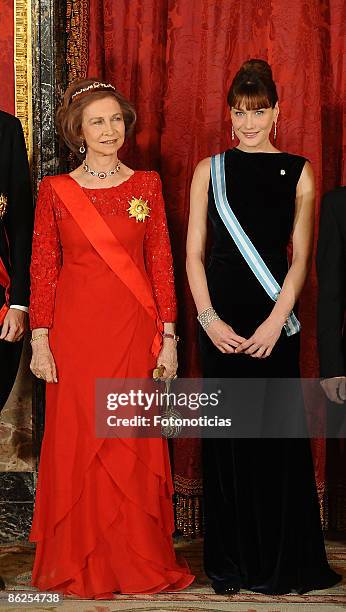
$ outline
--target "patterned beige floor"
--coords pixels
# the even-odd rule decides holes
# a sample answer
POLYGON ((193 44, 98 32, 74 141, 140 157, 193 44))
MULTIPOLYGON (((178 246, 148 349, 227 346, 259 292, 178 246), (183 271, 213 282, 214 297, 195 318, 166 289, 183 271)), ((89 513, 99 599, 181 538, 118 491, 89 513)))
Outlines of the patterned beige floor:
POLYGON ((118 596, 112 601, 91 601, 66 599, 58 605, 46 604, 34 604, 28 605, 16 603, 9 604, 8 599, 11 595, 34 592, 29 586, 30 574, 33 557, 33 548, 29 546, 0 547, 0 571, 6 582, 6 591, 0 593, 0 612, 12 612, 16 610, 59 612, 176 612, 180 610, 188 612, 339 612, 346 608, 346 541, 329 541, 327 546, 330 563, 344 578, 343 582, 332 589, 325 591, 315 591, 305 595, 265 596, 244 591, 231 598, 216 596, 210 587, 201 567, 201 541, 181 542, 176 547, 187 559, 197 577, 196 582, 184 592, 151 596, 118 596))

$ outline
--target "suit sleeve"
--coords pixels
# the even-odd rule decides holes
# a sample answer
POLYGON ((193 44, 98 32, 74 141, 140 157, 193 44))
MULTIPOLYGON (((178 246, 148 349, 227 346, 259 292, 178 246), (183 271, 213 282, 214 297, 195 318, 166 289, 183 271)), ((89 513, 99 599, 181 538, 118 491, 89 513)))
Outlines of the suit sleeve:
POLYGON ((52 188, 47 177, 41 183, 36 207, 31 266, 31 287, 30 308, 29 312, 31 329, 41 327, 50 328, 53 324, 56 289, 62 263, 62 255, 59 232, 54 212, 52 188))
POLYGON ((144 241, 144 255, 146 268, 152 287, 154 296, 158 309, 160 317, 163 322, 175 322, 177 314, 173 266, 172 256, 169 235, 167 225, 164 202, 162 193, 160 176, 155 172, 152 172, 152 195, 150 216, 147 221, 146 233, 144 241))
POLYGON ((345 375, 345 363, 342 345, 342 332, 344 319, 346 266, 344 247, 340 228, 336 216, 332 198, 327 194, 323 199, 322 204, 317 252, 318 298, 317 331, 321 376, 328 378, 345 375))
POLYGON ((11 275, 10 304, 17 304, 28 307, 29 301, 30 278, 29 273, 34 215, 30 175, 25 142, 20 120, 15 119, 10 152, 10 172, 8 198, 9 198, 7 215, 5 217, 5 228, 9 244, 9 252, 11 275))

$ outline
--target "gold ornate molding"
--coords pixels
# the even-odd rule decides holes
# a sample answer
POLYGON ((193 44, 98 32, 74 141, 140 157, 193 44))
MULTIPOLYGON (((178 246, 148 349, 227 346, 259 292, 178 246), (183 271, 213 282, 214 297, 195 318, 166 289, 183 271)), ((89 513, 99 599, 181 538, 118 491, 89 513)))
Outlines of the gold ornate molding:
POLYGON ((14 50, 15 72, 15 113, 22 123, 25 138, 30 162, 32 159, 32 151, 33 147, 32 132, 33 121, 32 114, 32 34, 31 7, 31 0, 14 0, 14 50))

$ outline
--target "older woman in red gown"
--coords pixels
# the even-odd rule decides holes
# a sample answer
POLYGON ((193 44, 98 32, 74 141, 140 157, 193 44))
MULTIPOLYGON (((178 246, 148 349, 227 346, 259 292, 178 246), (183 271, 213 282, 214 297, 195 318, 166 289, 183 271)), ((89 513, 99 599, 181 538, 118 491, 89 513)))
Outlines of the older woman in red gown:
POLYGON ((165 366, 165 376, 173 377, 177 369, 174 324, 176 313, 172 260, 159 176, 154 172, 132 170, 119 162, 117 154, 135 120, 134 110, 112 86, 89 79, 70 85, 58 115, 59 131, 72 150, 86 155, 83 164, 70 174, 44 178, 41 184, 37 206, 31 270, 32 292, 30 309, 33 353, 31 368, 35 375, 47 381, 45 431, 42 448, 35 511, 30 539, 37 544, 32 584, 42 590, 52 590, 87 598, 111 598, 113 593, 151 593, 185 588, 194 580, 187 567, 176 560, 171 536, 174 526, 171 498, 172 486, 167 445, 163 439, 96 439, 94 413, 95 379, 100 378, 147 378, 158 364, 165 366), (129 202, 147 201, 144 217, 129 209, 129 202))

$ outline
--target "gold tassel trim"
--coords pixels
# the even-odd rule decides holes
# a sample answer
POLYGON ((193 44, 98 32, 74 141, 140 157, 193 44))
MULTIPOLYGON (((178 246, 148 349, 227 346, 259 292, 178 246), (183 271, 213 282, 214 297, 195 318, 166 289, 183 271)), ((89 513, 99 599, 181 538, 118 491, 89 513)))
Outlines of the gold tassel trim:
POLYGON ((88 66, 89 8, 89 0, 67 0, 66 14, 67 20, 67 25, 66 29, 68 34, 67 45, 68 84, 77 78, 86 78, 88 66))
POLYGON ((345 533, 346 531, 346 488, 343 483, 339 483, 334 486, 330 492, 326 494, 325 505, 325 517, 324 528, 332 532, 345 533))
POLYGON ((180 475, 174 474, 174 486, 175 492, 188 496, 202 496, 203 492, 203 483, 202 478, 196 479, 192 479, 186 478, 180 475))
POLYGON ((196 538, 201 536, 203 532, 203 522, 202 505, 200 496, 187 496, 177 493, 175 496, 175 504, 176 526, 177 530, 186 538, 196 538))

